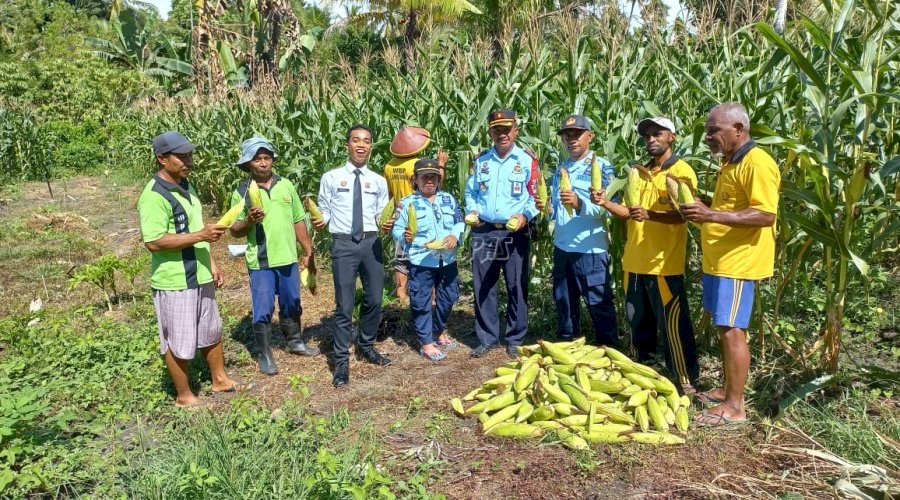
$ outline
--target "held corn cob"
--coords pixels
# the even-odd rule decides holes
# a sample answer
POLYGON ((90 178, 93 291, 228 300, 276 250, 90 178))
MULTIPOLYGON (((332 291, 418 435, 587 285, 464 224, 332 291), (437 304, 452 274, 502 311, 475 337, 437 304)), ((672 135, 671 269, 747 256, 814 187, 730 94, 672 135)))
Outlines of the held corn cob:
POLYGON ((671 175, 667 175, 665 180, 668 197, 670 205, 674 206, 674 208, 680 212, 680 207, 678 202, 679 198, 679 184, 677 179, 671 175))
POLYGON ((381 223, 378 225, 382 225, 387 222, 393 218, 396 210, 396 205, 393 198, 391 198, 381 213, 379 221, 381 223))
POLYGON ((417 215, 415 207, 413 203, 410 203, 407 208, 407 213, 408 219, 407 228, 414 237, 417 233, 417 215))
POLYGON ((254 208, 263 208, 261 195, 259 186, 255 180, 251 180, 247 192, 251 207, 254 208))
POLYGON ((591 189, 594 191, 599 191, 602 187, 602 172, 598 162, 595 154, 593 157, 591 168, 591 189))
POLYGON ((305 197, 303 202, 305 207, 311 218, 320 220, 322 219, 322 215, 316 203, 311 198, 307 196, 305 197))
POLYGON ((537 195, 539 200, 543 203, 544 207, 543 212, 547 212, 549 208, 548 203, 548 189, 544 178, 543 173, 540 173, 538 180, 537 191, 537 195))
POLYGON ((235 221, 239 214, 243 211, 245 204, 242 198, 241 200, 226 212, 219 220, 216 224, 220 226, 230 227, 235 221))
POLYGON ((628 179, 625 190, 625 197, 624 195, 626 205, 630 207, 640 205, 640 171, 635 167, 630 167, 628 173, 628 179))
POLYGON ((307 288, 312 294, 316 294, 316 277, 315 273, 310 272, 308 268, 304 268, 300 273, 300 279, 301 285, 307 288))
MULTIPOLYGON (((559 191, 567 190, 566 191, 573 189, 571 183, 567 169, 563 168, 560 171, 559 191)), ((573 208, 569 206, 565 205, 565 209, 570 218, 573 214, 573 208)))

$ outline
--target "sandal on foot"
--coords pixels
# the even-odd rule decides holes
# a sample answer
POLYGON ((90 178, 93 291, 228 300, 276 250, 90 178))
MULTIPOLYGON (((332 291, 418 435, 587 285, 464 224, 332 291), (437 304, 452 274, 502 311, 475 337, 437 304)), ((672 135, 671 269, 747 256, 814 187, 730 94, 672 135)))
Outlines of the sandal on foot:
POLYGON ((435 341, 437 347, 443 350, 452 350, 458 347, 458 343, 451 339, 448 339, 443 341, 439 339, 435 341))
POLYGON ((713 405, 718 405, 723 403, 724 401, 714 397, 707 391, 703 392, 696 392, 693 397, 693 400, 702 404, 713 405))
POLYGON ((694 422, 698 427, 707 428, 713 428, 728 429, 742 426, 749 423, 749 419, 745 418, 740 420, 731 419, 723 415, 713 414, 705 411, 695 415, 694 422))
POLYGON ((441 361, 447 358, 447 354, 440 351, 434 352, 427 352, 423 349, 419 350, 420 355, 433 362, 441 361))

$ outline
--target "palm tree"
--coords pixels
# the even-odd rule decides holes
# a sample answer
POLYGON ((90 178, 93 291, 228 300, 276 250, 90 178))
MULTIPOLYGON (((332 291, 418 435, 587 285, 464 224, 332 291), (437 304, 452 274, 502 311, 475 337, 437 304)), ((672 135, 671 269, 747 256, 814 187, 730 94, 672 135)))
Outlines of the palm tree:
POLYGON ((420 21, 420 16, 429 15, 441 20, 448 20, 457 18, 467 12, 481 15, 481 10, 467 0, 368 0, 369 10, 352 16, 348 16, 344 23, 365 22, 372 22, 399 25, 403 25, 402 44, 405 67, 410 71, 415 68, 415 45, 421 36, 420 21))

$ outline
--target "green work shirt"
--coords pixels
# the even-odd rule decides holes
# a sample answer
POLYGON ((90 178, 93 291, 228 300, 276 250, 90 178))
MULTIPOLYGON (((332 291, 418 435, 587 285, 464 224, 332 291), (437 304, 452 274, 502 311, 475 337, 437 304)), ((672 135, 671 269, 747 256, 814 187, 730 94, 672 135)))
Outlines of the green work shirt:
MULTIPOLYGON (((297 243, 294 224, 303 221, 307 218, 294 185, 288 180, 275 175, 268 189, 260 187, 260 193, 265 216, 261 223, 255 224, 249 231, 247 235, 248 246, 245 257, 248 268, 254 270, 273 268, 296 263, 298 259, 297 243)), ((238 217, 238 221, 247 219, 250 204, 246 193, 251 179, 247 179, 241 183, 233 193, 231 207, 244 199, 246 207, 238 217)))
MULTIPOLYGON (((139 213, 143 241, 147 243, 155 241, 167 234, 184 234, 198 231, 204 228, 201 203, 195 191, 186 180, 179 184, 173 184, 162 179, 157 175, 146 186, 140 196, 137 208, 139 213)), ((195 288, 212 281, 210 247, 208 242, 200 242, 180 250, 164 250, 151 252, 151 285, 152 289, 172 291, 195 288)))

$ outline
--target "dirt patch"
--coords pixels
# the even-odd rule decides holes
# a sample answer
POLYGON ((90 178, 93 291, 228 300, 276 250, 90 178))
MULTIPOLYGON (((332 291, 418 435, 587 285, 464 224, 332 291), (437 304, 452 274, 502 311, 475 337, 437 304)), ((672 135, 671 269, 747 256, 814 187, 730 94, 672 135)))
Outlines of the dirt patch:
MULTIPOLYGON (((289 355, 282 349, 283 339, 277 334, 275 357, 281 372, 272 378, 260 375, 253 360, 254 344, 249 328, 250 302, 245 261, 229 256, 226 244, 242 242, 228 238, 212 246, 214 257, 226 275, 226 285, 217 293, 226 323, 226 358, 229 371, 257 385, 251 396, 274 410, 290 399, 305 398, 309 412, 326 416, 343 407, 352 414, 349 436, 367 426, 383 440, 382 458, 396 476, 426 468, 434 482, 427 487, 450 498, 702 498, 731 496, 768 497, 789 493, 805 497, 820 497, 828 487, 812 459, 784 450, 792 440, 754 425, 730 432, 691 432, 686 445, 664 448, 635 445, 598 447, 588 453, 573 453, 555 444, 498 440, 481 435, 474 419, 459 419, 451 414, 447 400, 465 393, 493 375, 495 367, 509 360, 501 349, 477 360, 469 357, 469 347, 476 345, 471 297, 463 297, 450 318, 450 332, 462 345, 443 362, 433 363, 418 355, 418 346, 408 326, 408 312, 397 302, 385 307, 377 349, 393 359, 391 367, 379 368, 351 357, 351 386, 338 390, 331 387, 331 320, 334 310, 334 292, 327 262, 320 262, 318 295, 303 294, 303 323, 307 340, 324 351, 322 356, 310 358, 289 355)), ((1 264, 3 313, 22 310, 37 295, 58 306, 97 303, 90 291, 66 294, 65 283, 72 270, 107 252, 132 256, 142 253, 135 207, 141 186, 101 187, 94 179, 76 178, 55 189, 56 199, 49 200, 44 184, 23 185, 22 195, 5 207, 0 218, 5 226, 26 219, 22 241, 3 240, 6 244, 31 245, 33 251, 11 251, 1 264), (46 267, 41 287, 27 274, 46 267)), ((201 396, 207 398, 213 411, 225 411, 232 396, 212 396, 205 389, 201 396)), ((145 276, 138 285, 146 288, 145 276)))

